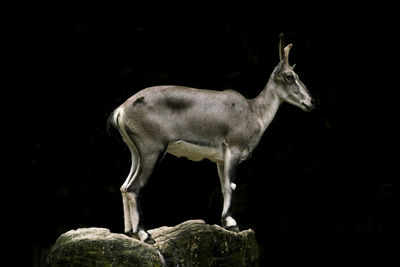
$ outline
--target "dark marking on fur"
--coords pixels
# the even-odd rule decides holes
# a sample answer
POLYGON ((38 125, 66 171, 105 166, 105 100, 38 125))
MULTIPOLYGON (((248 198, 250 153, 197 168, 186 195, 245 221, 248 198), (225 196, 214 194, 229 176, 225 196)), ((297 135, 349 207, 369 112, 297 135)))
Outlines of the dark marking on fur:
POLYGON ((174 110, 179 111, 186 109, 192 106, 193 105, 193 101, 192 100, 176 98, 167 98, 164 100, 164 104, 169 108, 174 110))
POLYGON ((132 105, 134 106, 138 105, 142 105, 146 104, 144 97, 139 97, 138 99, 134 101, 132 105))

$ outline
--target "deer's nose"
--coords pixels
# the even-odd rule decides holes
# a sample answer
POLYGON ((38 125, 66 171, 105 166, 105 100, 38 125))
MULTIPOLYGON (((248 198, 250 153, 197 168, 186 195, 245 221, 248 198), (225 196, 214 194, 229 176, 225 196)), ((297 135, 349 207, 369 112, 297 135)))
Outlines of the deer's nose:
POLYGON ((306 109, 306 111, 310 111, 314 109, 315 107, 315 100, 312 98, 311 97, 308 101, 308 103, 302 102, 302 104, 306 109))
POLYGON ((312 98, 310 101, 310 104, 309 109, 311 110, 315 108, 316 101, 312 98))

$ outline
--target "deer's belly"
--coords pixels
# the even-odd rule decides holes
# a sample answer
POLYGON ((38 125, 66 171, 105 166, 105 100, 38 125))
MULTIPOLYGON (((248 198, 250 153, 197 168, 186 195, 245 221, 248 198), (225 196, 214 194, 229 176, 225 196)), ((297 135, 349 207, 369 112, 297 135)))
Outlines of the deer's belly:
POLYGON ((205 158, 215 162, 223 162, 223 150, 222 146, 220 147, 215 147, 203 146, 186 142, 181 140, 178 141, 169 143, 168 147, 166 152, 179 157, 185 157, 193 161, 199 161, 205 158))

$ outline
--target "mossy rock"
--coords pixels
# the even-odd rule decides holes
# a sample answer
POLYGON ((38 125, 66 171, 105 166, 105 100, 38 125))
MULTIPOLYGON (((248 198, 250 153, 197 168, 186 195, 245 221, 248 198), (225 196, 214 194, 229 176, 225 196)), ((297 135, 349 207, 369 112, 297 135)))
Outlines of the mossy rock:
POLYGON ((83 228, 66 232, 57 239, 48 256, 48 266, 177 266, 258 266, 258 247, 253 230, 247 230, 237 233, 228 231, 217 225, 209 225, 201 220, 190 220, 173 227, 161 227, 149 231, 156 242, 153 246, 121 234, 115 234, 104 228, 83 228))
POLYGON ((258 247, 253 230, 247 230, 237 233, 225 229, 217 225, 209 225, 201 220, 191 220, 178 225, 174 227, 163 227, 148 231, 156 241, 156 245, 163 255, 168 265, 175 266, 179 263, 179 266, 257 266, 258 262, 258 247))
POLYGON ((49 265, 54 267, 63 266, 111 266, 115 267, 120 266, 162 266, 162 261, 159 254, 155 248, 145 243, 122 234, 110 233, 109 229, 101 228, 80 228, 82 229, 73 230, 66 232, 59 237, 49 253, 48 260, 49 265))

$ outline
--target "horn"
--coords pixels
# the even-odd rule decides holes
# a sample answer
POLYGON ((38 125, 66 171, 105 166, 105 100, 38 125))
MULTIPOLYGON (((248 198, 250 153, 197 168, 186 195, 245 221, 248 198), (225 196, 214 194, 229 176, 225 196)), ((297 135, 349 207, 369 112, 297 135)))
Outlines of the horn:
POLYGON ((278 36, 280 37, 279 46, 279 59, 281 62, 284 58, 284 34, 282 33, 278 36))
POLYGON ((284 56, 285 64, 289 65, 289 52, 291 48, 291 47, 294 45, 291 44, 287 45, 284 49, 284 56))

